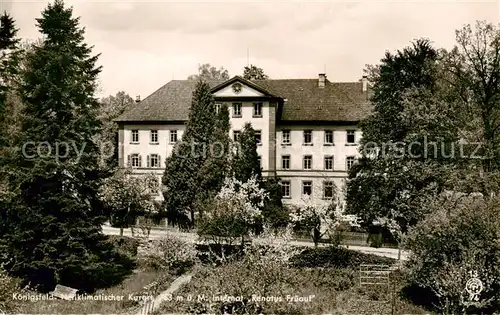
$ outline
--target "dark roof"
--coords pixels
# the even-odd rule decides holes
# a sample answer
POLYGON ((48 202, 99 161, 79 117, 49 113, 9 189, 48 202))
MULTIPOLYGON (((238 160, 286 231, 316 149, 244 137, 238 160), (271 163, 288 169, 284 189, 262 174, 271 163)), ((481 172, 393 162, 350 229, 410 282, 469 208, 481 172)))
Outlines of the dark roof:
MULTIPOLYGON (((372 108, 368 100, 368 93, 362 91, 362 82, 334 83, 327 81, 324 88, 318 88, 318 79, 285 79, 283 80, 259 80, 250 82, 254 87, 267 92, 263 94, 278 96, 283 99, 283 109, 281 115, 278 119, 284 122, 289 121, 330 121, 357 122, 366 117, 372 108)), ((134 105, 123 114, 115 120, 119 122, 173 121, 187 121, 189 108, 193 91, 197 81, 181 80, 173 80, 163 86, 139 103, 134 105)), ((209 81, 208 84, 213 88, 220 89, 235 80, 240 80, 249 85, 249 81, 235 77, 228 81, 209 81)))

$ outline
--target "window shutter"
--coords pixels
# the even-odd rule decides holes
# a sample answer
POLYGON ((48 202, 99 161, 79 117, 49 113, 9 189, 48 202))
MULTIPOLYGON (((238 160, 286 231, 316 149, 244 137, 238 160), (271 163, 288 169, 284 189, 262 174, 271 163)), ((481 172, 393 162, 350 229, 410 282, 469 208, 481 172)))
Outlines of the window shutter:
POLYGON ((160 168, 165 166, 161 159, 161 157, 162 156, 158 155, 158 167, 160 167, 160 168))
POLYGON ((129 154, 127 157, 127 167, 131 167, 131 157, 129 154))
POLYGON ((138 160, 139 164, 138 162, 138 167, 142 167, 142 156, 140 155, 138 155, 138 160))
POLYGON ((147 155, 147 166, 149 169, 151 165, 150 160, 150 155, 147 155))

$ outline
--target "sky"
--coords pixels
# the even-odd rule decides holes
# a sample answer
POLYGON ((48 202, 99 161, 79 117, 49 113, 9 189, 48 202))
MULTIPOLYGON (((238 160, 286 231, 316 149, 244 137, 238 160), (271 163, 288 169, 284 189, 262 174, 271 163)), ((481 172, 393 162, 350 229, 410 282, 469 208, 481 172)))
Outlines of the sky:
MULTIPOLYGON (((134 97, 138 95, 144 98, 172 79, 185 79, 191 74, 197 74, 198 64, 209 63, 217 67, 223 67, 229 71, 230 76, 242 74, 244 67, 249 63, 262 68, 273 79, 298 78, 315 78, 324 71, 330 81, 356 81, 360 79, 366 64, 377 64, 385 52, 403 48, 419 37, 429 38, 437 47, 452 48, 455 42, 455 30, 466 24, 474 24, 478 19, 499 24, 500 1, 309 1, 121 1, 65 1, 66 5, 73 7, 74 16, 81 16, 81 24, 86 30, 86 42, 94 47, 94 54, 100 53, 99 63, 102 67, 99 96, 106 96, 122 90, 134 97)), ((0 0, 0 6, 16 19, 20 38, 33 39, 40 37, 35 20, 50 1, 34 1, 0 0)))

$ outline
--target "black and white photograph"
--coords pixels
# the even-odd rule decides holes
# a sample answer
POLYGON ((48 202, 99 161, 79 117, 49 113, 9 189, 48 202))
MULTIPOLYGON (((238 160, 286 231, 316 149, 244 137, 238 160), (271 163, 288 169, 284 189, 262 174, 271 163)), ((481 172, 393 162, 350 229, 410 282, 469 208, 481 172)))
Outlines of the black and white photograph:
POLYGON ((278 0, 0 0, 0 314, 110 314, 133 315, 194 314, 366 315, 383 314, 500 314, 500 1, 278 0))

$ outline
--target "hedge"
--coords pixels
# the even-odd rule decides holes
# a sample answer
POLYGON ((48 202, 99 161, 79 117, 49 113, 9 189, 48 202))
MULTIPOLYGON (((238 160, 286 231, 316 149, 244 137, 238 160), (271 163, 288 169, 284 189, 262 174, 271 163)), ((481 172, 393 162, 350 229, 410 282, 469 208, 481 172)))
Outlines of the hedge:
POLYGON ((291 258, 291 262, 293 267, 305 267, 312 268, 316 267, 331 268, 357 268, 362 264, 384 264, 391 265, 395 263, 395 259, 375 255, 362 253, 339 247, 330 246, 332 247, 310 248, 304 249, 301 253, 291 258))

